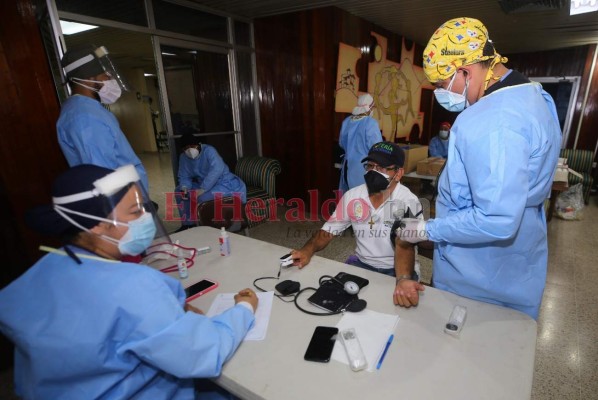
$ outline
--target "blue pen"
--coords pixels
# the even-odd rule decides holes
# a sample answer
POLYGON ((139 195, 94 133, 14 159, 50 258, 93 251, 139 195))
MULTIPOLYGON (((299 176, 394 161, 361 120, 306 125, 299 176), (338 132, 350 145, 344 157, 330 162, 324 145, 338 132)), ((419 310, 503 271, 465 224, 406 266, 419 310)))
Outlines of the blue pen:
POLYGON ((376 368, 377 370, 380 369, 381 366, 387 352, 394 338, 394 334, 391 334, 386 344, 383 352, 379 360, 376 368))

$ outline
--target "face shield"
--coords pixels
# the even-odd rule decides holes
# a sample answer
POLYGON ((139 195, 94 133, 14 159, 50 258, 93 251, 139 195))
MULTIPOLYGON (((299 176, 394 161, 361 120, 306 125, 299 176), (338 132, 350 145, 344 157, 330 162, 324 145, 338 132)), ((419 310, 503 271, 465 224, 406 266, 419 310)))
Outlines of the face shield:
MULTIPOLYGON (((66 75, 69 79, 75 78, 82 79, 90 78, 89 76, 105 73, 117 82, 122 91, 131 91, 130 86, 116 67, 109 56, 108 50, 103 46, 96 47, 84 52, 81 57, 73 60, 69 57, 70 62, 63 67, 66 75)), ((80 52, 75 53, 79 54, 80 52)))
POLYGON ((142 253, 155 242, 166 242, 170 243, 170 239, 151 202, 144 201, 149 198, 139 181, 139 176, 134 166, 129 165, 118 168, 113 172, 97 180, 93 184, 94 189, 62 197, 53 197, 53 208, 62 217, 81 230, 97 235, 103 239, 117 245, 121 255, 137 256, 142 253), (94 207, 94 214, 74 209, 70 204, 93 199, 94 207), (102 222, 110 224, 106 232, 114 232, 99 235, 93 232, 87 227, 97 225, 102 222), (88 220, 97 221, 96 225, 88 220))

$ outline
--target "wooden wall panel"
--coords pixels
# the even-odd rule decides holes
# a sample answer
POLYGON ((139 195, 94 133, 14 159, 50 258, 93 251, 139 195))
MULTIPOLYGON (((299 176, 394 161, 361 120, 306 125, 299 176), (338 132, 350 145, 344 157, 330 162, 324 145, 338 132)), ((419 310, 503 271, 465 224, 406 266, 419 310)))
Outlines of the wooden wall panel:
MULTIPOLYGON (((254 23, 257 59, 257 72, 260 97, 260 111, 263 155, 278 159, 282 164, 282 172, 278 179, 277 188, 278 196, 286 198, 297 197, 307 200, 309 189, 319 190, 320 202, 334 196, 333 191, 338 188, 338 172, 333 169, 333 149, 338 138, 342 122, 348 114, 336 113, 334 109, 338 51, 340 42, 356 47, 368 46, 372 43, 371 30, 388 38, 388 58, 400 63, 402 37, 391 33, 369 22, 334 7, 326 7, 318 9, 258 19, 254 23)), ((357 73, 360 78, 360 91, 367 91, 367 71, 369 56, 365 55, 357 63, 357 73)), ((414 64, 421 66, 422 47, 409 42, 409 46, 416 46, 414 64)))
POLYGON ((0 2, 0 14, 3 18, 0 27, 0 110, 2 124, 0 154, 0 190, 3 233, 13 236, 2 241, 4 246, 7 239, 14 241, 2 256, 5 262, 0 274, 3 284, 7 283, 31 264, 38 255, 37 248, 41 239, 23 224, 24 211, 36 205, 50 202, 50 184, 58 173, 67 167, 57 142, 55 125, 59 112, 59 104, 36 20, 34 4, 28 0, 20 0, 13 2, 0 2), (6 232, 6 226, 11 226, 11 232, 6 232), (7 262, 6 257, 13 261, 7 262))
MULTIPOLYGON (((582 83, 576 109, 578 111, 580 110, 586 91, 589 81, 589 90, 587 98, 587 102, 582 114, 580 113, 582 120, 581 129, 580 129, 576 148, 595 151, 598 140, 598 64, 595 66, 593 75, 590 77, 590 73, 595 52, 598 52, 598 45, 589 45, 587 58, 584 67, 584 71, 582 79, 582 83)), ((572 136, 568 147, 573 147, 575 135, 570 135, 572 136)), ((577 123, 571 127, 577 130, 577 123)), ((598 171, 595 171, 597 177, 598 171)))
MULTIPOLYGON (((25 211, 33 206, 50 202, 50 185, 56 175, 67 167, 56 140, 55 123, 59 113, 59 107, 52 79, 36 21, 34 4, 28 0, 0 2, 0 90, 0 119, 2 123, 0 153, 0 219, 2 268, 0 268, 0 288, 5 286, 25 271, 39 256, 38 246, 44 240, 26 227, 23 221, 25 211)), ((0 341, 0 369, 12 364, 12 349, 5 339, 0 341)), ((56 243, 47 240, 43 242, 51 245, 56 243)))
POLYGON ((594 150, 598 139, 598 67, 594 72, 594 76, 590 77, 592 59, 597 45, 591 45, 541 52, 507 55, 509 59, 508 66, 517 70, 530 77, 542 77, 581 76, 580 88, 572 121, 571 130, 566 147, 573 148, 576 134, 580 119, 582 117, 582 123, 576 148, 594 150), (590 90, 586 107, 582 115, 583 100, 588 86, 588 81, 590 85, 590 90))

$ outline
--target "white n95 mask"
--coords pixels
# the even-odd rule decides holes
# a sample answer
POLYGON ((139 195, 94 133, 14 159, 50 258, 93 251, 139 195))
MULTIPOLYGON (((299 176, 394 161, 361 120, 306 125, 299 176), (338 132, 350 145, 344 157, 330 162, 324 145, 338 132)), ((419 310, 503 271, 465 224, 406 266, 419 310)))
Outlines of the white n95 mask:
POLYGON ((107 104, 109 105, 115 103, 120 97, 122 93, 121 88, 116 80, 112 79, 104 81, 99 81, 82 79, 78 78, 72 78, 71 80, 75 83, 79 85, 97 92, 100 98, 100 100, 103 104, 107 104), (82 82, 102 83, 103 85, 100 90, 98 90, 90 86, 83 84, 82 82))
POLYGON ((98 93, 100 97, 100 101, 105 104, 112 104, 116 102, 120 98, 122 91, 118 83, 115 79, 111 79, 106 81, 103 81, 103 85, 101 89, 100 89, 98 93))
POLYGON ((196 159, 199 155, 199 150, 191 147, 185 150, 185 154, 188 158, 192 159, 196 159))

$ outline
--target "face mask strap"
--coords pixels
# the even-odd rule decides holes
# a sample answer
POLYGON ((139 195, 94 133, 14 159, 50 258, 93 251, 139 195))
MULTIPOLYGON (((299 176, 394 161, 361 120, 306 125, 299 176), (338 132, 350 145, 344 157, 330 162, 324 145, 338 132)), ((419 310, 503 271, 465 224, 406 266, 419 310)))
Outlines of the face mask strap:
MULTIPOLYGON (((62 206, 54 204, 54 208, 60 215, 64 216, 67 220, 72 221, 70 218, 65 215, 65 213, 68 213, 84 217, 102 222, 106 222, 115 225, 128 226, 128 224, 119 221, 106 219, 107 218, 98 217, 93 215, 72 210, 62 206)), ((75 225, 80 228, 83 229, 81 226, 74 222, 75 225)))
POLYGON ((55 211, 65 219, 75 226, 84 231, 91 234, 99 237, 110 242, 118 245, 119 240, 110 237, 105 235, 100 235, 93 232, 89 229, 83 226, 67 215, 67 212, 97 220, 114 224, 127 225, 116 221, 111 221, 103 218, 97 217, 88 214, 80 213, 54 204, 55 211))
POLYGON ((88 80, 84 79, 72 77, 71 79, 74 83, 86 88, 92 90, 96 92, 99 92, 99 89, 86 85, 80 82, 104 83, 101 81, 88 80))

